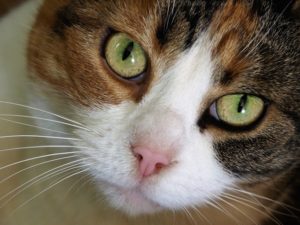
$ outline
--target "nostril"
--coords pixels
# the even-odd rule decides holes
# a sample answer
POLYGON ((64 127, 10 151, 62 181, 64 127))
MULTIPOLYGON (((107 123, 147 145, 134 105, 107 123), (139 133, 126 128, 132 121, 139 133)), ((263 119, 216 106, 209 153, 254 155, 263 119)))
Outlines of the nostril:
POLYGON ((159 171, 165 167, 166 166, 168 166, 162 163, 157 163, 155 166, 156 170, 159 171))
POLYGON ((139 165, 139 171, 142 176, 145 177, 152 175, 158 172, 163 168, 169 165, 170 162, 169 157, 162 153, 160 153, 153 151, 148 148, 140 147, 134 147, 133 150, 134 154, 138 161, 139 165))
POLYGON ((135 153, 134 155, 138 160, 139 162, 143 160, 143 156, 141 154, 135 153))

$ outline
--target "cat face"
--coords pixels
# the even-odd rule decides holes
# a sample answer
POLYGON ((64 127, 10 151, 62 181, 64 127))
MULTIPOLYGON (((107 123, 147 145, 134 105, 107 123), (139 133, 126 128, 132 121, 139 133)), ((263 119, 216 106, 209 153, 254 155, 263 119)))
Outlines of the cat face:
POLYGON ((88 0, 84 1, 45 1, 42 7, 30 38, 29 51, 29 65, 32 79, 38 84, 56 91, 65 98, 78 118, 87 129, 77 129, 73 131, 82 139, 81 143, 89 147, 79 150, 86 160, 83 166, 87 167, 114 206, 132 214, 148 213, 163 209, 177 209, 201 205, 215 198, 239 183, 251 183, 265 181, 288 170, 296 164, 299 153, 299 142, 300 90, 298 82, 300 73, 299 23, 293 14, 296 3, 285 1, 214 1, 97 1, 88 0))

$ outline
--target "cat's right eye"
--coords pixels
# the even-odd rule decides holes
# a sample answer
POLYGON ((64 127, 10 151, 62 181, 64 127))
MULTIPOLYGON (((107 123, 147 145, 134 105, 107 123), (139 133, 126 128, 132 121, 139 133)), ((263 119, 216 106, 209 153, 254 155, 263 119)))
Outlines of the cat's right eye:
POLYGON ((137 43, 130 38, 129 36, 124 33, 116 33, 111 36, 106 44, 105 49, 105 57, 108 64, 113 71, 119 76, 124 79, 130 80, 138 77, 145 73, 147 66, 148 62, 146 54, 142 47, 137 43))
POLYGON ((251 125, 257 121, 263 114, 265 110, 265 103, 263 99, 259 97, 253 95, 243 94, 234 94, 230 95, 224 96, 219 99, 211 106, 210 111, 210 115, 216 119, 232 127, 246 127, 251 125))

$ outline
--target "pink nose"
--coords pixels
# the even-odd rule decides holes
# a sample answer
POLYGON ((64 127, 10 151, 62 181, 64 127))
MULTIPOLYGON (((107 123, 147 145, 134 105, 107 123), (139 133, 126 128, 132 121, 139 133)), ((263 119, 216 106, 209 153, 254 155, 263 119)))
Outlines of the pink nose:
POLYGON ((134 147, 133 151, 135 155, 139 160, 139 171, 141 176, 146 177, 150 176, 157 173, 158 172, 164 167, 169 165, 170 161, 168 157, 162 153, 158 153, 146 148, 142 147, 134 147))

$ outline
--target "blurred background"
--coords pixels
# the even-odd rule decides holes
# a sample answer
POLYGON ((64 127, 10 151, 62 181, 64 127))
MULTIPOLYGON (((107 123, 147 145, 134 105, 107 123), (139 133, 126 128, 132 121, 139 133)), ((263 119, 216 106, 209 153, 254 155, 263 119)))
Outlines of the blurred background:
POLYGON ((0 0, 0 17, 6 13, 11 9, 21 3, 25 1, 23 0, 0 0))

